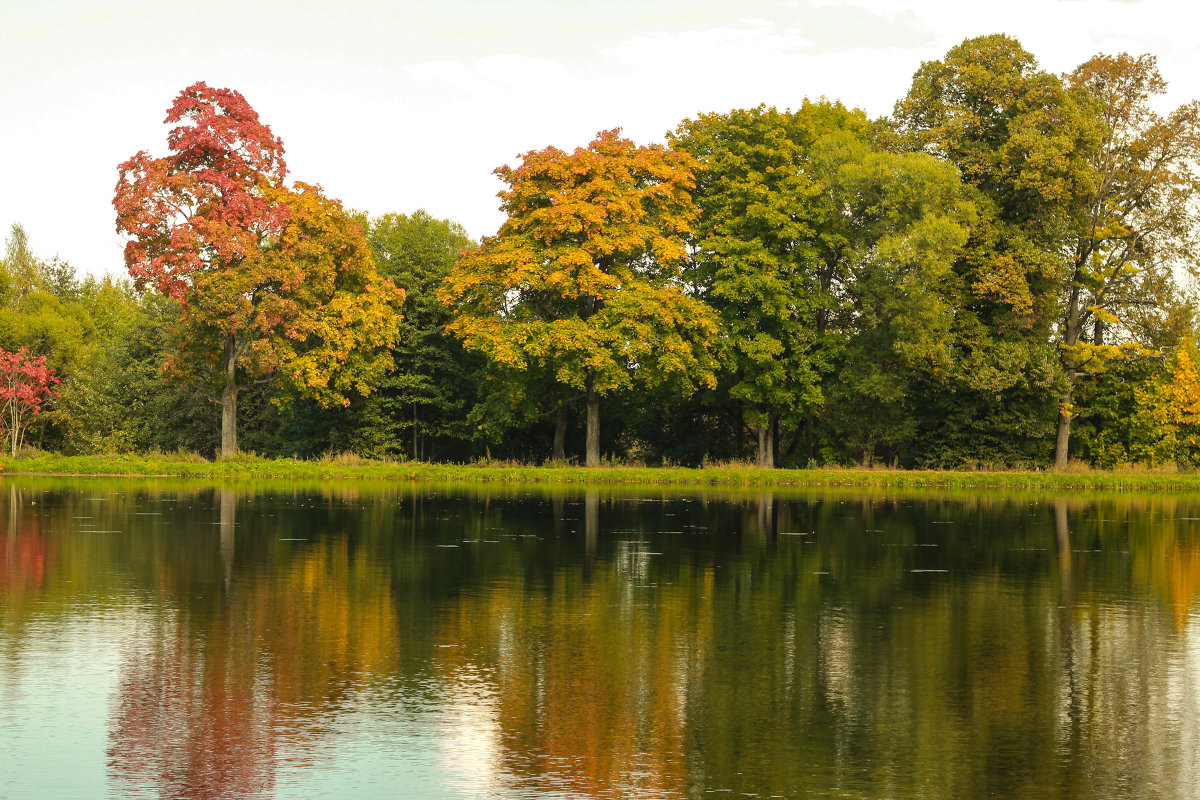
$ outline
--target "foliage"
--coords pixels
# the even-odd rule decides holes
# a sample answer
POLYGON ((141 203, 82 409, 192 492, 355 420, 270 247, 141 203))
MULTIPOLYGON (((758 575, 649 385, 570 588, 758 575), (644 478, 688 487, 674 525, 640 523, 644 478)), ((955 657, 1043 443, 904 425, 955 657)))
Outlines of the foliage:
POLYGON ((193 276, 192 287, 179 321, 180 348, 167 363, 168 373, 186 379, 211 376, 222 355, 215 345, 232 338, 237 370, 251 381, 264 377, 274 378, 289 395, 312 398, 323 406, 347 405, 352 391, 364 396, 392 364, 386 348, 395 341, 399 327, 395 307, 403 302, 405 294, 390 282, 377 276, 362 228, 344 212, 337 201, 325 198, 318 187, 297 184, 297 190, 265 190, 277 205, 287 209, 287 220, 278 239, 242 260, 238 269, 212 270, 193 276))
POLYGON ((725 378, 731 397, 744 402, 760 435, 759 465, 774 465, 774 439, 781 414, 794 428, 823 403, 822 378, 831 369, 831 316, 839 304, 838 292, 845 277, 844 264, 828 255, 844 246, 843 232, 834 226, 829 187, 809 161, 824 148, 831 133, 844 131, 862 135, 867 127, 865 116, 834 103, 806 103, 796 112, 763 107, 706 115, 682 123, 671 138, 672 145, 691 154, 700 164, 696 192, 701 214, 691 275, 705 301, 717 311, 722 324, 725 378))
POLYGON ((478 391, 474 381, 481 367, 476 356, 465 351, 460 343, 443 330, 451 318, 449 310, 437 300, 436 291, 449 274, 460 252, 475 245, 459 224, 418 211, 410 215, 391 213, 368 220, 367 237, 379 272, 406 291, 405 314, 399 325, 399 342, 392 350, 393 366, 381 380, 376 392, 352 406, 345 431, 337 434, 332 446, 376 457, 406 454, 414 459, 435 454, 468 454, 469 441, 476 437, 465 418, 478 391))
MULTIPOLYGON (((1033 364, 1045 362, 1041 350, 1058 334, 1061 373, 1066 377, 1060 419, 1069 420, 1072 388, 1078 376, 1070 350, 1076 342, 1069 334, 1073 321, 1059 322, 1064 305, 1075 298, 1067 280, 1070 270, 1065 258, 1078 210, 1097 180, 1093 160, 1104 134, 1096 99, 1038 68, 1036 59, 1009 36, 993 35, 969 39, 951 49, 941 61, 923 63, 906 98, 896 105, 896 119, 907 144, 946 159, 960 168, 965 181, 980 191, 982 222, 966 251, 960 270, 971 294, 963 299, 981 325, 971 349, 993 367, 1018 367, 1012 374, 1029 373, 1033 364), (1026 368, 1014 363, 1024 357, 1032 359, 1026 368)), ((1059 464, 1065 464, 1065 431, 1060 420, 1059 464)), ((1049 389, 1058 381, 1051 377, 1042 387, 1049 389)))
POLYGON ((43 404, 59 396, 54 387, 62 383, 45 364, 45 356, 32 357, 24 347, 13 353, 0 349, 0 430, 10 445, 12 455, 15 459, 20 449, 26 429, 42 411, 43 404))
MULTIPOLYGON (((1066 308, 1061 340, 1064 370, 1074 384, 1083 375, 1106 370, 1113 362, 1156 355, 1155 340, 1162 338, 1153 329, 1169 329, 1171 319, 1182 317, 1175 271, 1193 270, 1198 254, 1195 236, 1200 217, 1197 201, 1200 179, 1195 166, 1200 150, 1200 103, 1187 103, 1164 117, 1152 110, 1152 97, 1166 90, 1153 57, 1114 56, 1098 55, 1079 67, 1069 78, 1071 85, 1094 100, 1104 124, 1104 139, 1091 156, 1093 176, 1077 207, 1070 239, 1071 271, 1064 288, 1066 308)), ((1058 461, 1065 460, 1072 396, 1068 394, 1060 430, 1058 461)), ((1156 461, 1160 453, 1147 451, 1145 456, 1156 461)))
POLYGON ((204 394, 164 380, 161 368, 175 345, 169 331, 177 325, 181 308, 177 302, 156 293, 137 293, 127 281, 121 282, 85 282, 81 300, 95 324, 95 335, 88 343, 85 359, 74 367, 64 387, 64 397, 58 406, 65 416, 62 448, 69 453, 118 453, 184 449, 211 454, 217 445, 215 408, 204 394))
POLYGON ((167 134, 171 156, 153 159, 143 150, 121 164, 115 198, 118 231, 130 237, 125 247, 126 265, 139 286, 150 285, 176 300, 185 301, 191 292, 193 276, 230 267, 256 253, 264 243, 278 237, 288 213, 278 196, 268 195, 264 190, 281 184, 286 173, 282 145, 240 93, 229 89, 212 89, 200 81, 182 90, 168 111, 165 123, 180 123, 167 134))
POLYGON ((1135 411, 1129 422, 1128 460, 1151 465, 1170 463, 1182 466, 1195 466, 1200 464, 1200 374, 1197 370, 1195 345, 1189 344, 1176 351, 1173 365, 1168 374, 1156 379, 1149 380, 1134 390, 1135 411))
POLYGON ((922 63, 905 98, 896 104, 895 117, 908 144, 957 165, 966 181, 997 202, 999 219, 1050 237, 1081 186, 1091 183, 1087 159, 1101 133, 1092 118, 1093 106, 1068 92, 1059 79, 1039 69, 1035 58, 1013 38, 1000 33, 968 39, 949 50, 942 60, 922 63))
POLYGON ((869 464, 879 445, 895 459, 916 435, 921 385, 945 387, 971 373, 963 347, 968 321, 962 316, 964 285, 955 269, 976 219, 976 207, 962 187, 956 169, 925 154, 873 152, 860 145, 843 149, 840 157, 827 164, 835 205, 843 210, 848 275, 847 304, 854 312, 838 384, 833 391, 840 409, 839 428, 848 447, 858 447, 869 464))
POLYGON ((126 266, 139 286, 149 285, 184 305, 178 330, 181 347, 169 364, 167 373, 189 378, 200 377, 221 394, 223 453, 228 457, 237 451, 236 420, 238 394, 258 382, 279 380, 289 394, 312 398, 322 405, 346 404, 350 390, 365 394, 391 363, 385 348, 394 342, 397 331, 393 306, 403 302, 403 292, 376 276, 361 228, 316 187, 298 183, 293 191, 282 187, 285 170, 282 145, 239 93, 198 83, 182 91, 168 112, 167 123, 181 123, 168 134, 169 156, 153 159, 142 151, 121 165, 115 200, 118 230, 130 237, 125 250, 126 266))
POLYGON ((684 237, 691 232, 695 212, 690 195, 693 163, 688 155, 659 146, 641 147, 609 130, 586 147, 569 154, 552 147, 524 154, 519 168, 501 167, 496 172, 508 187, 500 194, 507 219, 497 235, 462 257, 441 289, 440 298, 456 310, 450 328, 469 349, 479 351, 503 368, 552 372, 557 383, 587 394, 589 411, 588 465, 598 462, 598 397, 619 390, 668 382, 685 395, 698 383, 712 383, 713 362, 704 345, 717 329, 708 308, 682 290, 680 283, 686 253, 684 237))

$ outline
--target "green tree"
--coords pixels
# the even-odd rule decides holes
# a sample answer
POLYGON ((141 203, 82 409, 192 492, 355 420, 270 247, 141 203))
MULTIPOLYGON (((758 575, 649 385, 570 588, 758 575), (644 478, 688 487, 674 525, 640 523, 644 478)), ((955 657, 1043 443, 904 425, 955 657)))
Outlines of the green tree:
POLYGON ((5 296, 12 302, 17 302, 42 284, 41 264, 30 247, 27 233, 21 224, 13 223, 10 234, 6 242, 3 264, 5 276, 3 288, 5 296))
MULTIPOLYGON (((1059 330, 1067 249, 1075 208, 1095 177, 1090 160, 1103 134, 1092 99, 1038 68, 1036 59, 1008 35, 990 35, 967 40, 950 50, 942 60, 921 64, 907 96, 896 105, 895 116, 902 144, 948 160, 959 168, 965 182, 979 190, 980 219, 956 269, 964 283, 962 305, 973 325, 963 341, 975 366, 965 376, 995 376, 1014 391, 1000 407, 1040 408, 1038 397, 1063 381, 1061 365, 1048 375, 1044 365, 1060 360, 1048 352, 1059 330), (1020 376, 1040 376, 1022 386, 1020 376)), ((975 379, 971 397, 955 397, 958 411, 966 403, 974 409, 963 423, 972 428, 997 408, 988 398, 1001 396, 975 379)))
POLYGON ((773 468, 781 417, 794 428, 823 403, 822 377, 829 372, 838 334, 829 330, 831 317, 837 307, 845 266, 841 259, 843 233, 831 223, 836 214, 825 178, 812 168, 811 159, 829 133, 839 131, 863 134, 869 125, 863 114, 834 103, 806 101, 797 112, 764 107, 705 115, 683 122, 670 138, 673 146, 691 154, 699 164, 696 194, 701 213, 692 276, 706 302, 716 310, 722 325, 724 376, 731 397, 744 403, 758 436, 757 464, 773 468))
POLYGON ((25 347, 32 355, 46 359, 45 363, 61 380, 58 400, 41 414, 38 426, 30 431, 29 442, 39 447, 62 447, 71 425, 70 410, 79 386, 78 377, 89 365, 89 359, 97 332, 89 310, 80 301, 78 291, 79 283, 70 264, 58 258, 46 260, 37 256, 22 226, 14 224, 0 271, 0 347, 15 350, 25 347))
POLYGON ((591 466, 600 462, 599 425, 600 396, 636 385, 672 384, 681 394, 693 391, 697 382, 712 384, 714 363, 705 346, 718 329, 708 308, 684 289, 681 271, 686 260, 685 237, 691 234, 696 211, 691 198, 694 161, 685 153, 658 146, 640 147, 610 130, 585 147, 568 153, 552 147, 524 154, 519 168, 501 167, 496 172, 508 187, 500 195, 507 218, 497 235, 460 259, 438 295, 456 311, 449 327, 470 350, 478 350, 506 369, 551 371, 559 384, 584 392, 587 410, 586 463, 591 466))
POLYGON ((178 326, 180 304, 156 293, 137 293, 130 282, 86 277, 80 284, 80 302, 95 326, 80 360, 70 374, 60 406, 63 415, 61 448, 69 453, 97 453, 188 450, 211 453, 216 445, 214 406, 207 398, 174 382, 165 382, 162 369, 174 346, 170 331, 178 326))
POLYGON ((406 292, 405 313, 399 329, 399 343, 391 350, 394 364, 380 382, 377 391, 353 405, 344 437, 350 450, 370 455, 387 456, 408 453, 414 459, 422 456, 422 443, 430 443, 425 457, 433 457, 433 446, 460 447, 475 437, 465 418, 477 391, 473 381, 481 364, 443 329, 451 320, 450 310, 438 301, 436 291, 451 271, 460 252, 476 245, 460 225, 420 210, 411 214, 388 213, 368 220, 367 237, 379 272, 406 292))
POLYGON ((1200 177, 1195 168, 1200 154, 1200 103, 1190 102, 1163 116, 1153 110, 1152 102, 1167 89, 1152 56, 1099 55, 1082 64, 1068 79, 1069 85, 1092 99, 1103 123, 1103 140, 1090 156, 1091 178, 1080 195, 1068 241, 1070 264, 1061 292, 1064 306, 1060 334, 1062 365, 1068 380, 1057 428, 1055 463, 1067 463, 1076 389, 1082 377, 1104 369, 1114 361, 1154 355, 1153 328, 1162 327, 1180 301, 1174 271, 1195 271, 1200 210, 1197 206, 1200 177))
POLYGON ((946 388, 960 382, 968 370, 966 340, 970 332, 970 318, 964 314, 964 281, 957 268, 977 219, 977 210, 954 167, 923 153, 883 153, 853 141, 836 148, 829 142, 822 160, 844 233, 847 280, 844 303, 852 310, 842 367, 832 394, 840 440, 862 453, 864 463, 869 463, 880 445, 895 457, 914 440, 920 420, 919 407, 926 387, 946 388))

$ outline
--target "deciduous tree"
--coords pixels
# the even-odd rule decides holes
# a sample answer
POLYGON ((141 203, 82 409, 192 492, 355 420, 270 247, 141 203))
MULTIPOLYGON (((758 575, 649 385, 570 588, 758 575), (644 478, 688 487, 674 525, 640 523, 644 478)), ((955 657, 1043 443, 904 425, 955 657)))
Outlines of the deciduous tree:
MULTIPOLYGON (((896 104, 895 117, 903 144, 951 161, 961 170, 963 181, 979 190, 980 221, 955 270, 965 283, 961 306, 978 325, 968 344, 978 375, 994 374, 1003 380, 1042 373, 1044 362, 1062 362, 1058 355, 1047 352, 1061 332, 1060 320, 1070 238, 1076 207, 1095 177, 1090 159, 1101 141, 1103 125, 1098 121, 1094 101, 1038 67, 1036 59, 1012 37, 996 34, 967 40, 948 51, 944 59, 923 63, 906 97, 896 104)), ((1054 375, 1036 380, 1041 392, 1058 392, 1053 386, 1065 380, 1058 365, 1054 375)), ((966 422, 971 428, 988 412, 982 403, 966 422)), ((955 401, 960 410, 965 401, 960 397, 955 401)))
POLYGON ((830 102, 806 103, 796 112, 763 107, 700 116, 682 123, 671 138, 672 145, 693 155, 699 163, 697 197, 701 213, 693 273, 705 299, 719 314, 726 347, 723 360, 731 397, 743 402, 758 433, 758 465, 773 468, 780 418, 794 426, 819 406, 823 399, 821 379, 831 368, 830 316, 841 301, 837 294, 846 267, 834 252, 841 250, 840 233, 830 224, 836 213, 830 202, 829 186, 810 164, 811 151, 823 137, 835 131, 862 132, 867 128, 866 116, 830 102))
POLYGON ((602 132, 589 146, 568 153, 553 147, 524 154, 519 167, 504 166, 495 171, 507 186, 500 194, 507 218, 497 235, 460 259, 439 294, 456 312, 449 327, 466 345, 506 367, 550 371, 559 383, 585 395, 587 411, 586 464, 599 464, 599 397, 636 384, 672 383, 682 392, 691 392, 697 382, 713 383, 714 362, 705 344, 717 331, 710 309, 688 293, 682 282, 686 236, 691 234, 696 212, 690 193, 694 185, 694 162, 686 153, 659 146, 639 147, 615 131, 602 132))
POLYGON ((166 122, 178 123, 167 136, 171 155, 155 159, 142 151, 121 165, 114 203, 118 230, 130 237, 125 249, 126 265, 139 286, 149 285, 184 304, 182 349, 171 362, 170 371, 191 377, 208 366, 220 396, 223 457, 237 453, 237 395, 256 381, 281 380, 289 391, 326 403, 344 403, 349 389, 366 392, 390 362, 384 347, 395 340, 397 322, 394 306, 403 301, 403 293, 376 275, 362 229, 316 187, 297 184, 295 191, 284 188, 283 146, 239 92, 198 83, 184 90, 169 109, 166 122))
POLYGON ((1103 122, 1103 140, 1090 156, 1091 178, 1077 202, 1068 245, 1070 264, 1063 290, 1064 306, 1060 328, 1062 363, 1068 382, 1058 423, 1055 464, 1066 465, 1076 386, 1082 377, 1117 359, 1137 358, 1155 353, 1145 327, 1163 327, 1178 301, 1174 271, 1194 271, 1200 252, 1196 236, 1200 225, 1200 174, 1195 167, 1200 156, 1200 103, 1190 102, 1163 116, 1152 109, 1153 98, 1167 89, 1153 56, 1096 55, 1067 77, 1068 84, 1092 98, 1103 122))
POLYGON ((895 459, 912 444, 920 424, 919 407, 925 395, 965 384, 974 379, 970 341, 979 323, 965 307, 964 281, 958 270, 969 237, 978 220, 978 210, 955 168, 926 154, 879 152, 860 142, 848 141, 838 146, 826 141, 820 161, 831 193, 837 230, 845 243, 842 269, 847 276, 843 302, 851 312, 845 335, 845 351, 837 383, 829 390, 837 412, 832 421, 845 447, 855 446, 869 464, 879 448, 895 459))
POLYGON ((54 388, 61 382, 45 365, 45 357, 32 357, 24 347, 13 353, 0 349, 0 426, 11 448, 11 455, 15 458, 19 451, 25 432, 30 424, 41 412, 45 403, 59 395, 54 388))

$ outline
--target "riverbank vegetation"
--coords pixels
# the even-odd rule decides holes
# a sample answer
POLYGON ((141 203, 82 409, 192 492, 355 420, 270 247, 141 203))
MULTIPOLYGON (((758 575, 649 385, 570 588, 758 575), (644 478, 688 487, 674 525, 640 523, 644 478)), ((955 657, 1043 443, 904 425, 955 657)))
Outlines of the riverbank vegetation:
MULTIPOLYGON (((699 114, 679 124, 662 145, 638 146, 613 129, 571 153, 550 146, 498 170, 507 222, 479 245, 458 224, 423 213, 357 215, 306 183, 284 184, 283 146, 237 92, 189 86, 171 107, 170 157, 139 155, 122 164, 116 203, 131 281, 78 275, 68 263, 42 256, 14 224, 0 266, 0 349, 34 356, 62 382, 23 434, 32 448, 62 454, 5 461, 5 470, 89 473, 440 476, 474 479, 479 468, 451 464, 580 460, 607 476, 603 462, 696 466, 721 462, 804 468, 764 478, 755 469, 614 471, 612 480, 759 482, 920 481, 997 480, 1003 485, 1104 485, 1197 481, 1168 469, 1200 466, 1200 378, 1195 341, 1200 104, 1157 112, 1165 84, 1152 56, 1097 55, 1066 76, 1051 75, 1013 38, 995 34, 967 40, 919 69, 890 118, 876 119, 840 102, 799 99, 794 111, 762 107, 699 114), (1021 472, 824 471, 856 464, 919 469, 988 465, 1021 472), (1076 473, 1071 460, 1102 469, 1144 464, 1149 472, 1076 473), (225 456, 221 461, 131 454, 179 451, 225 456), (318 457, 331 452, 353 453, 359 464, 318 457)), ((594 480, 577 469, 521 473, 521 480, 594 480)))
POLYGON ((578 485, 626 485, 698 487, 704 486, 782 488, 827 487, 1063 490, 1067 489, 1165 491, 1200 491, 1200 473, 1138 467, 1096 470, 1077 463, 1064 470, 1030 470, 841 468, 771 469, 740 462, 690 467, 605 464, 595 468, 562 463, 535 465, 480 461, 468 464, 451 464, 365 459, 353 454, 327 455, 313 459, 267 458, 242 453, 234 458, 208 460, 194 454, 66 456, 38 453, 17 458, 0 458, 0 474, 21 475, 130 476, 279 479, 298 482, 345 479, 392 482, 578 485))

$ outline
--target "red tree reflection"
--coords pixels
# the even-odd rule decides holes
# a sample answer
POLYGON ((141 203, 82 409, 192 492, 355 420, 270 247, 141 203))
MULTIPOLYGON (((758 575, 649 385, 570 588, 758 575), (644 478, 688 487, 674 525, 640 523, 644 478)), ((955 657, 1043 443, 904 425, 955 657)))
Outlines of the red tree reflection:
POLYGON ((114 710, 108 754, 111 777, 134 788, 151 788, 159 798, 248 798, 265 796, 274 787, 274 705, 249 636, 239 636, 235 630, 210 628, 200 642, 183 624, 164 622, 158 636, 149 636, 150 647, 126 662, 114 710))

